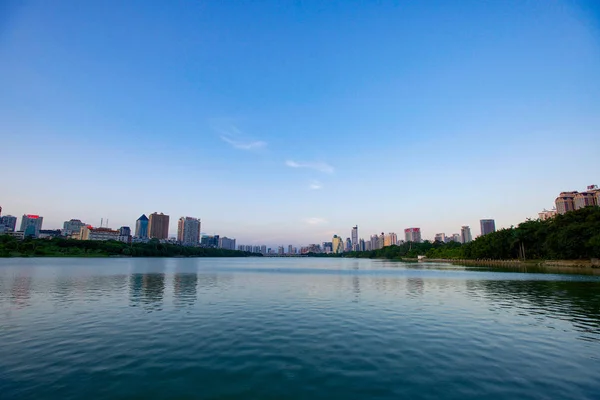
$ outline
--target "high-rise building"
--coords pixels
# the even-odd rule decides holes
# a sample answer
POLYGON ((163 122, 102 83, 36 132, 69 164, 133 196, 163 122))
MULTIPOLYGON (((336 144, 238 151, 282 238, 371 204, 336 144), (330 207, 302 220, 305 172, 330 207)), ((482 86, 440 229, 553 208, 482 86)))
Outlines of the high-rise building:
POLYGON ((357 225, 353 227, 351 233, 351 242, 352 246, 350 247, 354 248, 357 244, 358 246, 358 227, 357 225))
POLYGON ((366 251, 366 244, 364 239, 361 239, 359 240, 358 251, 366 251))
POLYGON ((352 242, 350 238, 347 238, 345 244, 345 251, 348 252, 352 251, 352 242))
POLYGON ((137 219, 135 229, 135 236, 138 238, 143 239, 147 239, 148 237, 148 228, 149 220, 144 213, 137 219))
POLYGON ((408 242, 412 242, 419 243, 422 241, 420 228, 408 228, 404 230, 405 234, 405 241, 408 242))
POLYGON ((491 219, 482 219, 480 221, 481 235, 483 236, 487 234, 492 233, 496 231, 495 224, 495 220, 491 219))
POLYGON ((334 235, 331 244, 332 242, 332 252, 336 254, 341 253, 344 251, 344 243, 342 238, 336 235, 334 235))
POLYGON ((462 226, 461 229, 461 243, 466 244, 464 243, 468 243, 472 241, 472 237, 471 233, 470 228, 469 226, 462 226))
POLYGON ((384 242, 383 246, 385 247, 395 245, 397 244, 397 234, 393 232, 391 232, 384 236, 384 242))
POLYGON ((119 235, 118 240, 121 242, 127 243, 131 243, 132 239, 131 231, 130 227, 126 226, 122 226, 119 230, 119 235))
POLYGON ((153 212, 155 213, 150 214, 148 222, 148 234, 150 238, 161 239, 168 239, 169 223, 169 216, 162 213, 153 212))
POLYGON ((261 245, 260 249, 260 253, 264 255, 267 254, 267 249, 266 245, 261 245))
POLYGON ((434 241, 445 243, 446 241, 446 237, 445 233, 437 233, 436 235, 435 233, 434 241))
POLYGON ((323 253, 329 254, 333 252, 333 242, 323 242, 322 245, 323 249, 323 253))
POLYGON ((460 243, 461 241, 461 235, 457 233, 455 233, 450 236, 450 241, 460 243))
POLYGON ((24 237, 37 237, 42 227, 43 217, 37 215, 27 214, 23 215, 20 228, 20 231, 24 232, 24 237))
POLYGON ((79 234, 82 227, 87 225, 78 219, 72 219, 63 223, 63 228, 62 235, 65 236, 69 237, 72 235, 77 235, 79 234))
POLYGON ((590 206, 594 206, 598 205, 597 200, 596 193, 591 191, 587 192, 577 193, 574 198, 574 208, 575 210, 590 206))
POLYGON ((577 193, 578 194, 577 190, 572 192, 561 192, 558 198, 556 198, 555 203, 556 209, 558 214, 565 214, 566 212, 573 211, 575 208, 574 200, 577 193))
POLYGON ((16 227, 17 217, 11 215, 7 215, 5 216, 0 216, 0 226, 4 226, 5 227, 5 231, 10 232, 14 232, 16 227))
MULTIPOLYGON (((178 221, 177 241, 185 246, 194 246, 198 245, 200 241, 200 237, 201 223, 200 219, 191 217, 181 217, 178 221)), ((167 218, 167 227, 168 225, 168 216, 167 218)))
POLYGON ((288 245, 288 254, 293 254, 293 247, 290 243, 290 245, 288 245))
POLYGON ((283 255, 284 253, 284 247, 282 246, 278 246, 278 253, 279 255, 283 255))
MULTIPOLYGON (((219 248, 231 250, 235 250, 236 246, 236 239, 233 239, 225 237, 220 237, 219 240, 219 248)), ((258 251, 253 251, 256 252, 258 251)))

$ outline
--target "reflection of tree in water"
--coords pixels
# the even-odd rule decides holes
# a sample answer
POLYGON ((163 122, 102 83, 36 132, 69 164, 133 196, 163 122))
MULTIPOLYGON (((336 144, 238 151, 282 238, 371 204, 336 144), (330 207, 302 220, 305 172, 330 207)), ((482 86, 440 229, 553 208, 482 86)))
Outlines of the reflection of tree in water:
POLYGON ((467 292, 472 296, 480 296, 492 301, 500 308, 516 308, 525 313, 538 315, 542 314, 548 317, 570 321, 578 331, 600 335, 600 282, 559 280, 555 281, 533 280, 526 281, 506 280, 473 280, 467 282, 467 292))
POLYGON ((151 309, 160 309, 162 304, 165 285, 165 273, 148 273, 146 274, 130 274, 130 300, 132 306, 136 306, 139 304, 151 309))
POLYGON ((410 296, 422 296, 424 291, 424 281, 422 278, 418 277, 409 277, 406 281, 406 285, 407 291, 410 296))
POLYGON ((173 283, 174 293, 174 301, 176 306, 182 306, 193 305, 196 299, 196 295, 197 293, 196 288, 198 281, 198 277, 196 273, 178 273, 174 275, 173 283))
POLYGON ((231 275, 221 274, 202 273, 197 275, 198 289, 200 290, 205 289, 217 289, 226 290, 230 288, 233 280, 231 275))

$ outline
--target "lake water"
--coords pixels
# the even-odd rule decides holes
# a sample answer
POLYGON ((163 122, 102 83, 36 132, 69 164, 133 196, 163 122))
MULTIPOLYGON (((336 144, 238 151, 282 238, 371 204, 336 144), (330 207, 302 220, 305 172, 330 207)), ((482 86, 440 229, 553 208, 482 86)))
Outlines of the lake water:
POLYGON ((436 264, 408 264, 381 261, 307 258, 267 259, 54 259, 0 259, 0 399, 18 399, 482 399, 600 399, 600 276, 503 272, 436 264))

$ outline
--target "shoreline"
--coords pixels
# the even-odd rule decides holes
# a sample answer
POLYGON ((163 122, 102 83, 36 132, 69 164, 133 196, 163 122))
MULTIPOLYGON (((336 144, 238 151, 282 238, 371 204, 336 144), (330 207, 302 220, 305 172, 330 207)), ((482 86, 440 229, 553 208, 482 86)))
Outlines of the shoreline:
POLYGON ((428 262, 439 262, 472 266, 511 267, 538 267, 579 268, 600 269, 600 260, 596 259, 576 260, 528 260, 524 261, 520 260, 483 260, 461 259, 430 259, 426 258, 421 260, 413 259, 402 259, 407 261, 428 262))

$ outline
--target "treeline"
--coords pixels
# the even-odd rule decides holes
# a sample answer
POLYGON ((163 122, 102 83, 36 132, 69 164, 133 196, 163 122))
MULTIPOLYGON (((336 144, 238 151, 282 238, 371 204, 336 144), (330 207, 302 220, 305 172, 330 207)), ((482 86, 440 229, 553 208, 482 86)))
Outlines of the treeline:
POLYGON ((26 239, 21 241, 4 234, 0 239, 0 257, 11 257, 34 256, 40 257, 47 256, 97 257, 108 256, 155 257, 237 257, 260 256, 260 254, 232 250, 183 246, 161 243, 157 240, 152 240, 147 243, 137 243, 129 244, 116 241, 84 241, 60 238, 48 239, 26 239))
POLYGON ((463 245, 454 242, 446 243, 437 242, 407 243, 400 246, 391 246, 373 251, 346 253, 345 257, 398 259, 407 258, 415 258, 419 255, 424 255, 430 258, 455 259, 493 259, 498 260, 521 259, 581 259, 600 258, 600 207, 587 207, 582 209, 566 213, 544 221, 536 220, 529 220, 520 224, 516 227, 505 229, 479 237, 473 241, 463 245))

